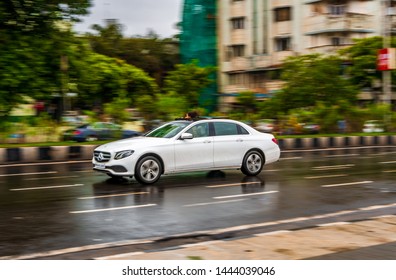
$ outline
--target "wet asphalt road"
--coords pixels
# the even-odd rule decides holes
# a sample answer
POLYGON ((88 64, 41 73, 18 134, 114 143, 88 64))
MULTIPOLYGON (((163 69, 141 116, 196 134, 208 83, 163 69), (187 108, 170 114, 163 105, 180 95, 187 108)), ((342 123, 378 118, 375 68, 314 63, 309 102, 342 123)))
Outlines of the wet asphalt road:
POLYGON ((91 171, 91 162, 75 162, 0 166, 0 257, 24 255, 83 246, 192 233, 298 218, 307 221, 312 217, 331 216, 335 213, 352 212, 360 218, 380 214, 396 214, 396 189, 396 147, 381 148, 367 148, 318 151, 283 151, 280 162, 266 166, 259 177, 247 177, 238 171, 212 172, 200 172, 162 177, 159 182, 151 186, 143 186, 134 181, 115 181, 102 174, 91 171))

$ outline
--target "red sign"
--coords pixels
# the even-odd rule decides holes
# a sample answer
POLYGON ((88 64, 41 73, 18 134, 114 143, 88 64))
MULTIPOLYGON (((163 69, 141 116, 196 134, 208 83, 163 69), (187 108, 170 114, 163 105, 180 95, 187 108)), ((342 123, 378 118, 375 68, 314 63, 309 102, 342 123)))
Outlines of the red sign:
POLYGON ((396 69, 396 65, 395 48, 384 48, 386 49, 381 49, 378 51, 377 58, 377 70, 382 71, 384 71, 396 69))

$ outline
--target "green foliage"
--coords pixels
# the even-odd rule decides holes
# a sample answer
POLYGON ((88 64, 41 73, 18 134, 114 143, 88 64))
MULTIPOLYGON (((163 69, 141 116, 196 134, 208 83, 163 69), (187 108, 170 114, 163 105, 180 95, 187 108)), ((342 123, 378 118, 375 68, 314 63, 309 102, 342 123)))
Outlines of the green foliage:
POLYGON ((105 114, 109 116, 116 123, 121 124, 125 121, 128 120, 129 115, 127 111, 126 110, 129 106, 130 102, 128 99, 120 97, 116 97, 111 103, 104 104, 104 110, 105 114))
POLYGON ((177 43, 170 39, 159 39, 158 35, 151 31, 145 36, 130 38, 124 38, 122 34, 122 25, 116 21, 107 24, 106 26, 95 25, 92 27, 96 34, 87 34, 90 44, 95 52, 108 56, 118 58, 123 60, 130 64, 142 69, 157 81, 158 85, 162 85, 164 77, 169 71, 174 70, 174 65, 179 63, 179 56, 177 52, 177 43))
POLYGON ((152 120, 156 118, 157 117, 156 104, 155 97, 148 95, 141 95, 137 97, 135 105, 139 110, 139 111, 146 120, 152 120))
POLYGON ((163 90, 166 93, 170 93, 185 97, 188 103, 188 107, 192 108, 198 106, 199 93, 211 83, 209 76, 216 71, 215 67, 207 66, 209 67, 201 67, 198 65, 198 61, 195 60, 190 63, 186 64, 180 64, 176 65, 176 69, 170 72, 169 73, 165 80, 165 84, 163 90))
POLYGON ((171 93, 167 93, 169 94, 159 94, 157 97, 156 105, 156 109, 161 119, 167 120, 171 120, 179 117, 183 117, 188 110, 188 103, 185 97, 183 96, 179 96, 175 94, 171 93))
POLYGON ((352 81, 352 82, 360 87, 371 87, 372 83, 375 79, 379 79, 381 75, 380 71, 376 71, 377 51, 382 48, 383 41, 381 37, 368 37, 370 38, 358 39, 354 40, 354 45, 350 47, 343 49, 339 51, 340 55, 348 62, 347 73, 352 81))
POLYGON ((34 33, 37 35, 50 34, 54 27, 54 24, 62 20, 73 21, 79 21, 79 16, 86 15, 91 4, 91 0, 33 0, 2 0, 0 3, 0 30, 7 30, 13 32, 34 33))
POLYGON ((254 112, 256 109, 257 100, 255 96, 255 93, 250 91, 243 91, 245 92, 240 92, 238 96, 237 95, 237 100, 238 102, 245 112, 254 112))
POLYGON ((348 80, 341 76, 341 61, 338 57, 332 56, 324 56, 317 54, 294 57, 289 57, 285 62, 283 68, 282 78, 286 83, 282 91, 278 95, 281 106, 285 113, 291 109, 314 106, 319 100, 328 106, 334 105, 344 99, 349 103, 353 103, 357 97, 357 90, 352 86, 348 80))

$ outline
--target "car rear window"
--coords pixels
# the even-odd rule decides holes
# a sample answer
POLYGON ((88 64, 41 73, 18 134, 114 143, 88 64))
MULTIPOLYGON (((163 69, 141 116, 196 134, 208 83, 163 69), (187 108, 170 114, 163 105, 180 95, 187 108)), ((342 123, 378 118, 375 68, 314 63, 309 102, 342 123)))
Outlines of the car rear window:
POLYGON ((222 122, 216 122, 214 123, 215 135, 218 136, 232 135, 245 134, 249 134, 247 130, 244 128, 234 123, 222 122))

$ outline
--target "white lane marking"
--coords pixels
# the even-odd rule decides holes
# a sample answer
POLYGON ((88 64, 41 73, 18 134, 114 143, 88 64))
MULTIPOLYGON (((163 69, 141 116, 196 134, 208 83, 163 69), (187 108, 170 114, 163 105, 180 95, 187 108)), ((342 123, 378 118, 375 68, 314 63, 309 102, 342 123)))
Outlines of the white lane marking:
POLYGON ((70 185, 66 185, 50 186, 39 187, 23 188, 10 189, 10 191, 25 191, 36 190, 49 189, 64 188, 75 187, 84 186, 84 184, 74 184, 70 185))
POLYGON ((385 173, 395 173, 396 171, 396 170, 388 170, 384 171, 381 172, 385 173))
POLYGON ((48 179, 57 179, 72 178, 76 178, 80 176, 55 176, 53 177, 45 177, 31 178, 27 178, 23 180, 28 181, 41 180, 48 179))
POLYGON ((334 223, 330 223, 320 224, 317 226, 322 227, 326 227, 335 226, 344 225, 348 225, 352 223, 350 222, 332 222, 334 223))
POLYGON ((287 230, 279 230, 277 231, 268 232, 257 234, 253 234, 256 236, 270 236, 280 234, 289 233, 293 231, 287 230))
POLYGON ((360 208, 359 209, 359 210, 366 211, 381 209, 386 208, 393 206, 396 206, 396 203, 392 203, 394 204, 382 205, 376 205, 360 208))
POLYGON ((245 185, 256 184, 260 184, 261 182, 259 181, 257 182, 246 182, 236 183, 226 184, 216 185, 204 186, 207 188, 218 188, 225 187, 238 186, 245 185))
POLYGON ((378 162, 381 164, 391 164, 396 163, 396 161, 387 161, 383 162, 378 162))
POLYGON ((373 181, 361 181, 359 182, 352 182, 336 184, 323 185, 320 187, 325 187, 323 188, 330 187, 347 186, 355 185, 368 184, 373 183, 373 181))
POLYGON ((107 256, 94 258, 96 260, 105 260, 112 259, 117 258, 115 259, 122 258, 130 257, 134 256, 146 254, 146 252, 142 251, 137 251, 139 252, 135 252, 119 254, 107 256))
POLYGON ((72 214, 90 213, 98 212, 113 211, 119 210, 130 209, 139 208, 156 206, 158 204, 147 204, 143 205, 137 205, 118 207, 110 208, 106 208, 89 210, 73 211, 68 212, 72 214))
POLYGON ((221 204, 226 203, 237 202, 247 200, 245 199, 236 199, 232 200, 219 201, 213 202, 201 203, 191 204, 183 205, 183 207, 187 207, 202 206, 210 205, 215 204, 221 204))
POLYGON ((35 175, 46 174, 50 174, 59 173, 56 171, 49 171, 45 172, 39 172, 25 173, 21 173, 5 174, 1 174, 0 177, 18 176, 24 176, 35 175))
POLYGON ((343 154, 339 155, 330 155, 324 156, 327 158, 343 157, 358 156, 360 156, 360 154, 343 154))
POLYGON ((350 176, 346 174, 335 174, 333 175, 329 175, 315 176, 311 176, 303 177, 306 179, 317 179, 326 178, 341 177, 350 176))
POLYGON ((282 158, 281 156, 280 160, 282 161, 283 160, 290 160, 301 159, 304 157, 290 157, 282 158))
POLYGON ((81 160, 79 161, 70 161, 54 162, 36 163, 24 163, 14 164, 0 165, 0 168, 7 167, 28 166, 32 166, 49 165, 57 165, 66 164, 83 163, 88 163, 88 162, 92 163, 92 160, 81 160))
POLYGON ((222 199, 238 197, 242 197, 251 196, 262 195, 276 193, 279 191, 268 191, 266 192, 261 192, 245 194, 231 195, 225 196, 221 196, 213 197, 213 199, 222 199))
POLYGON ((138 195, 143 194, 147 194, 150 192, 132 192, 128 193, 117 194, 109 195, 94 196, 88 197, 78 197, 77 199, 81 200, 92 199, 108 198, 115 197, 123 196, 138 195))
POLYGON ((350 168, 356 165, 354 164, 347 164, 343 165, 339 165, 323 166, 319 166, 311 168, 314 170, 326 170, 341 169, 345 169, 350 168))
POLYGON ((6 256, 0 257, 0 260, 21 260, 32 259, 49 256, 53 256, 57 255, 73 253, 89 250, 94 250, 113 247, 133 245, 144 244, 149 244, 154 242, 152 240, 137 239, 133 240, 130 240, 111 242, 91 245, 87 245, 78 247, 73 247, 64 249, 54 250, 44 252, 22 255, 6 256))

